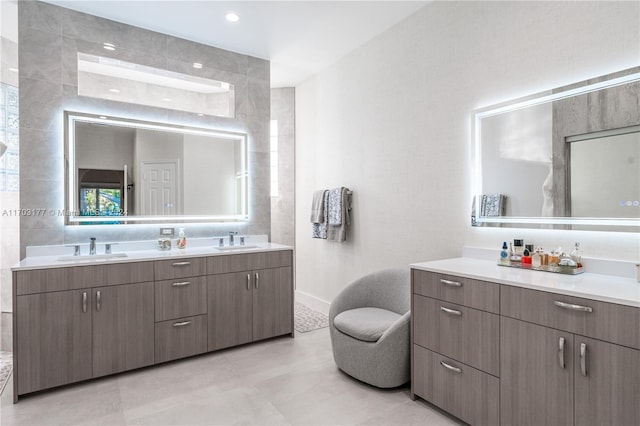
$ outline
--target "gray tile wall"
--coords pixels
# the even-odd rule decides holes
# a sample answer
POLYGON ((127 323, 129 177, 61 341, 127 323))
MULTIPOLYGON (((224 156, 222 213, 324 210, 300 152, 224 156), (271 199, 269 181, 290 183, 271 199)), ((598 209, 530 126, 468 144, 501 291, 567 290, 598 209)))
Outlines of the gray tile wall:
POLYGON ((279 169, 278 176, 278 197, 271 197, 271 229, 272 241, 293 246, 295 242, 294 238, 295 232, 294 188, 295 178, 295 88, 279 88, 271 90, 271 120, 278 120, 278 165, 279 169))
MULTIPOLYGON (((25 1, 19 3, 19 56, 21 161, 21 208, 26 209, 64 209, 63 111, 68 110, 241 132, 248 133, 250 183, 249 222, 240 224, 186 224, 187 237, 222 235, 230 230, 251 234, 270 234, 269 159, 270 65, 268 61, 236 53, 108 20, 45 3, 25 1), (191 113, 82 97, 77 96, 77 52, 89 53, 229 82, 235 85, 235 118, 201 117, 191 113), (102 49, 103 42, 115 43, 117 50, 112 52, 102 49), (192 62, 200 62, 205 66, 201 69, 193 69, 192 62)), ((59 244, 88 240, 90 235, 104 241, 151 239, 158 237, 158 225, 65 226, 63 216, 48 216, 41 217, 23 217, 20 224, 21 256, 28 245, 59 244)))

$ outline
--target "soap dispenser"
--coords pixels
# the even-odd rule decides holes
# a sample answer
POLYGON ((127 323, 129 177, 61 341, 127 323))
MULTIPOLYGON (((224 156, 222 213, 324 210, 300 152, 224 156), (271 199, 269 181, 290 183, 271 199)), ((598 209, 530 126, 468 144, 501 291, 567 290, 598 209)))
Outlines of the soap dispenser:
POLYGON ((186 246, 186 239, 185 235, 184 228, 180 228, 179 231, 179 237, 177 243, 178 248, 180 249, 184 249, 186 246))

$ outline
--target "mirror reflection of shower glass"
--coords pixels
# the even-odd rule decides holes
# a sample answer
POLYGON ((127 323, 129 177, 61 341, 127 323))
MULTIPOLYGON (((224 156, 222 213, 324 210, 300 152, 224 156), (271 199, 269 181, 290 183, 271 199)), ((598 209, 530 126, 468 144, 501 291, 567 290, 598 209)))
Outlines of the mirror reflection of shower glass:
POLYGON ((570 211, 572 216, 585 217, 601 217, 636 218, 640 217, 640 125, 626 128, 577 136, 567 138, 568 174, 568 185, 570 197, 570 211))

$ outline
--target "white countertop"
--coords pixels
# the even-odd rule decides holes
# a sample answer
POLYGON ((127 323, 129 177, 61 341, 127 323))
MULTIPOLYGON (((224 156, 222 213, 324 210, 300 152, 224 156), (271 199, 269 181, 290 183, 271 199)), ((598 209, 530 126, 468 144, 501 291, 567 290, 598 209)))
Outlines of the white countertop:
POLYGON ((517 268, 498 266, 496 261, 464 257, 410 264, 411 268, 433 272, 458 276, 526 288, 614 303, 629 306, 640 307, 640 283, 635 279, 586 272, 578 275, 568 275, 517 268))
MULTIPOLYGON (((156 249, 148 250, 136 250, 126 251, 127 257, 99 258, 92 259, 89 255, 78 256, 78 258, 68 261, 61 261, 59 254, 48 256, 29 256, 25 258, 11 268, 14 271, 18 271, 38 269, 72 267, 116 263, 122 263, 194 257, 219 256, 283 250, 292 250, 293 247, 274 243, 255 243, 251 242, 251 245, 257 246, 252 248, 239 248, 232 250, 222 250, 215 248, 212 242, 209 246, 204 246, 188 247, 184 249, 171 248, 171 250, 161 251, 156 249)), ((117 252, 115 248, 119 246, 114 246, 114 254, 117 252)))

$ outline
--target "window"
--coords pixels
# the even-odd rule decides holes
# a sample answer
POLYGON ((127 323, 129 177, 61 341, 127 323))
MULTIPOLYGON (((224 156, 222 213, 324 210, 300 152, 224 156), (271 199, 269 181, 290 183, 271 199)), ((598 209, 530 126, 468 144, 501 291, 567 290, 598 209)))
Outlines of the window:
POLYGON ((271 185, 271 197, 278 197, 279 193, 278 192, 278 120, 271 120, 270 141, 270 167, 271 175, 270 179, 271 185))

